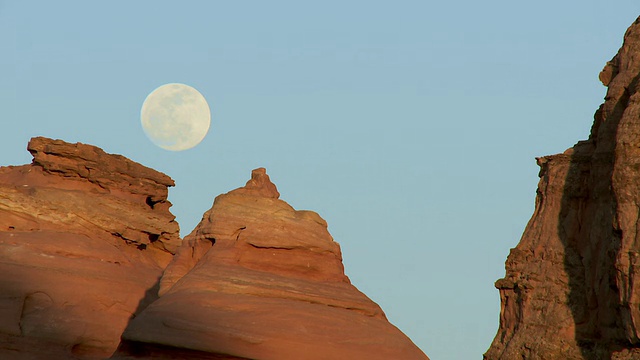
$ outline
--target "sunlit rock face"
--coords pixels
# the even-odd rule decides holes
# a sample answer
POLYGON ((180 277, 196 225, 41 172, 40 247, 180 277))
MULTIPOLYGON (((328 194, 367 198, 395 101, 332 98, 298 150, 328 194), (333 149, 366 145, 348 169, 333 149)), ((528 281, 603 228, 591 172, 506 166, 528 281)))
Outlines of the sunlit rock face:
POLYGON ((580 142, 562 154, 539 158, 540 174, 535 211, 517 247, 512 250, 506 262, 506 276, 496 282, 501 298, 500 328, 484 359, 640 359, 640 353, 640 268, 639 258, 640 248, 640 92, 640 18, 627 30, 622 47, 600 74, 600 79, 608 89, 604 104, 597 110, 589 139, 580 142))
POLYGON ((34 137, 27 147, 34 157, 31 165, 0 168, 0 359, 44 359, 107 358, 117 349, 121 335, 134 313, 155 297, 158 279, 181 243, 178 226, 169 210, 166 188, 174 183, 168 176, 117 155, 110 155, 93 146, 34 137))
POLYGON ((125 343, 120 358, 128 358, 133 354, 151 356, 157 344, 171 347, 173 351, 195 350, 200 354, 215 354, 250 359, 428 359, 402 332, 388 322, 380 307, 355 288, 344 274, 340 248, 328 232, 326 222, 316 213, 309 211, 297 211, 279 198, 279 193, 263 169, 255 169, 246 186, 217 197, 212 208, 206 213, 197 228, 188 236, 164 274, 160 284, 161 297, 132 321, 123 336, 125 343))
POLYGON ((172 178, 118 155, 111 155, 94 146, 35 137, 27 145, 34 158, 31 165, 0 168, 0 342, 0 359, 22 360, 101 359, 428 359, 404 334, 388 322, 381 308, 351 285, 344 273, 340 248, 328 232, 326 223, 316 212, 296 210, 280 199, 278 191, 263 168, 254 170, 246 185, 216 198, 212 209, 205 213, 199 226, 182 241, 167 198, 168 187, 174 185, 172 178))

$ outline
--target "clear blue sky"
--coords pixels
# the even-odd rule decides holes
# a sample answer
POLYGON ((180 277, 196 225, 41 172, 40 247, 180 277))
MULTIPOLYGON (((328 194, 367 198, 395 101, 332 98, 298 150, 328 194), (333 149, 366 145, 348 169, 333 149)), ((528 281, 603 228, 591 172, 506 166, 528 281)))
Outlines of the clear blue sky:
POLYGON ((640 1, 443 1, 225 1, 191 2, 131 1, 88 2, 84 1, 0 1, 0 165, 23 164, 32 160, 25 148, 30 137, 39 135, 93 144, 164 172, 177 181, 169 196, 184 236, 191 231, 217 195, 243 185, 253 168, 264 166, 282 194, 281 198, 299 209, 315 210, 328 221, 331 234, 342 246, 346 271, 355 285, 383 307, 390 319, 433 359, 481 359, 497 330, 500 298, 492 283, 504 275, 504 262, 532 214, 538 170, 533 157, 561 152, 589 134, 593 114, 606 92, 596 76, 621 45, 624 31, 640 13, 640 1), (212 129, 201 145, 176 154, 156 147, 145 137, 139 121, 140 108, 147 94, 161 84, 179 82, 194 86, 207 98, 212 109, 212 129))

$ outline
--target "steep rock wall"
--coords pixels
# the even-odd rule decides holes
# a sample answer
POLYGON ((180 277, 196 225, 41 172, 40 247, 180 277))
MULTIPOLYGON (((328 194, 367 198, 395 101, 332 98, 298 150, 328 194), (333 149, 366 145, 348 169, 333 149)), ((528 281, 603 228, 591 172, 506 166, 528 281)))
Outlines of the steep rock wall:
POLYGON ((600 74, 600 79, 608 89, 604 104, 597 110, 589 139, 560 154, 536 159, 541 169, 534 213, 517 247, 512 250, 506 262, 506 276, 496 282, 501 298, 500 328, 484 359, 640 359, 640 275, 638 259, 640 248, 640 91, 640 18, 626 32, 623 46, 600 74))

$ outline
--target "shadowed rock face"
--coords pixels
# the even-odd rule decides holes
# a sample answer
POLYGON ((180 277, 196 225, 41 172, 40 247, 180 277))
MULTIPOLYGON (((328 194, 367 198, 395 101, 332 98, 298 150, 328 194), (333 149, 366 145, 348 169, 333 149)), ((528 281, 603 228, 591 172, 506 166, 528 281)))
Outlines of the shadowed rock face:
POLYGON ((264 359, 428 359, 404 334, 387 321, 381 309, 352 285, 344 274, 339 246, 328 233, 326 222, 314 212, 296 210, 278 198, 279 194, 264 169, 255 169, 246 186, 217 197, 212 208, 206 213, 197 228, 188 236, 164 274, 160 284, 160 298, 133 320, 123 336, 129 349, 119 355, 127 359, 133 349, 143 354, 156 343, 180 349, 191 349, 204 353, 225 355, 237 358, 264 359))
POLYGON ((604 104, 597 110, 589 140, 580 142, 564 153, 536 159, 541 169, 534 213, 519 244, 511 252, 506 262, 506 277, 495 282, 501 297, 500 328, 484 359, 636 359, 640 358, 640 268, 639 256, 640 248, 640 100, 640 18, 627 30, 622 48, 600 73, 600 79, 608 89, 604 104))
POLYGON ((144 302, 153 298, 158 279, 181 242, 174 216, 168 211, 167 186, 173 186, 173 181, 165 175, 117 155, 110 155, 93 146, 34 137, 27 147, 34 157, 32 165, 0 168, 0 285, 0 359, 39 359, 106 358, 115 351, 128 321, 144 302))

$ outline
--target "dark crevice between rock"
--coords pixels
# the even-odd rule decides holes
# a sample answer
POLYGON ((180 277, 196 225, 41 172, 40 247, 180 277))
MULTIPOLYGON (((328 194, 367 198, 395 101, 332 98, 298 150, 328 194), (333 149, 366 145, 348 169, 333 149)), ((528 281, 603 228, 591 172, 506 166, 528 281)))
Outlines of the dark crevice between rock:
POLYGON ((124 341, 121 345, 118 350, 110 359, 113 360, 151 359, 158 360, 245 360, 251 360, 251 359, 222 354, 215 354, 202 351, 178 348, 169 346, 129 341, 124 341))
POLYGON ((147 196, 145 201, 148 206, 152 209, 154 209, 155 205, 160 202, 163 200, 161 200, 157 201, 153 200, 152 196, 147 196))
POLYGON ((153 243, 159 240, 160 236, 159 234, 149 234, 148 237, 150 242, 153 243))

